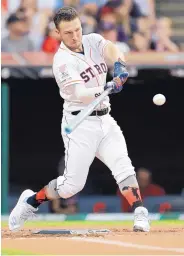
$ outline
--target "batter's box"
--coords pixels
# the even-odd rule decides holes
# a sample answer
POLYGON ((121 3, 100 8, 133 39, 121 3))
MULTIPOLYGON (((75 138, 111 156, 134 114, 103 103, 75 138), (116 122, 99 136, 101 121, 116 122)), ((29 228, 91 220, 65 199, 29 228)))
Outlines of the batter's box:
POLYGON ((50 229, 48 230, 38 230, 32 231, 33 234, 37 234, 54 235, 104 235, 109 233, 111 231, 107 229, 70 229, 50 229))

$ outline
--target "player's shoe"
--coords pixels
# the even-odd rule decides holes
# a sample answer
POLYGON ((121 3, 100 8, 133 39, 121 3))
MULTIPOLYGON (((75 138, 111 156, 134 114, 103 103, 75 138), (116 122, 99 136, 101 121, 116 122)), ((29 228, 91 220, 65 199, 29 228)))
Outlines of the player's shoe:
POLYGON ((12 211, 9 217, 9 229, 14 232, 19 231, 24 224, 25 221, 35 216, 34 212, 38 210, 38 208, 35 208, 30 205, 27 203, 27 199, 31 196, 35 194, 32 190, 26 189, 28 190, 23 191, 16 205, 12 211))
POLYGON ((140 207, 142 206, 138 207, 137 207, 134 212, 134 222, 133 231, 138 232, 149 232, 150 230, 150 222, 148 216, 148 210, 144 207, 140 207))

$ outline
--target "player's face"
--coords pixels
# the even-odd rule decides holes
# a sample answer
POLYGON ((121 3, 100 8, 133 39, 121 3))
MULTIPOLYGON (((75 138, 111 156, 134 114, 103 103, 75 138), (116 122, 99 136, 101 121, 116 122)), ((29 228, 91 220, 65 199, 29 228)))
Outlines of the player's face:
POLYGON ((81 50, 82 46, 82 30, 81 23, 79 18, 77 18, 71 21, 62 21, 59 25, 58 32, 60 36, 61 40, 69 49, 73 51, 77 51, 81 50))

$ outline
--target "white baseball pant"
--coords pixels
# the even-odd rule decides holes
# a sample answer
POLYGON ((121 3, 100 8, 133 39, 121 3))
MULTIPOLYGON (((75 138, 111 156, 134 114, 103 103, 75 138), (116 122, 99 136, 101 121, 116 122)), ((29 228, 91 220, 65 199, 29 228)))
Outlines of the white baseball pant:
POLYGON ((65 149, 65 166, 64 175, 57 177, 57 187, 60 197, 65 198, 69 198, 82 190, 85 185, 90 166, 94 160, 95 156, 101 160, 111 171, 117 183, 118 184, 129 176, 134 175, 135 172, 130 159, 128 156, 126 143, 122 132, 116 121, 112 117, 110 114, 99 117, 100 116, 90 116, 83 121, 72 133, 68 135, 64 132, 64 128, 75 116, 68 114, 64 114, 62 121, 62 133, 65 149))

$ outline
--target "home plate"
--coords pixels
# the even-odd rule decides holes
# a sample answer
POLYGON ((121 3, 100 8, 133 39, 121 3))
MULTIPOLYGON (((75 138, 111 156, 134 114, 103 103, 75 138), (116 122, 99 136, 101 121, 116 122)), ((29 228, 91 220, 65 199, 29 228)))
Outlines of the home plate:
POLYGON ((107 229, 70 229, 72 230, 68 229, 51 229, 49 230, 35 230, 31 232, 34 234, 48 234, 53 235, 57 234, 66 235, 104 235, 109 233, 111 231, 107 229))

